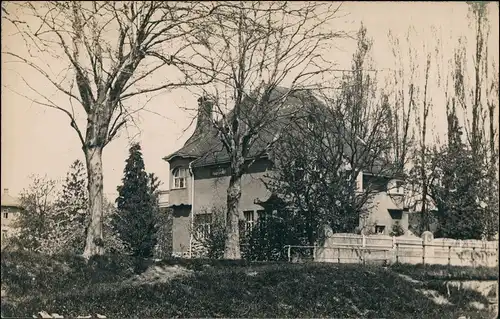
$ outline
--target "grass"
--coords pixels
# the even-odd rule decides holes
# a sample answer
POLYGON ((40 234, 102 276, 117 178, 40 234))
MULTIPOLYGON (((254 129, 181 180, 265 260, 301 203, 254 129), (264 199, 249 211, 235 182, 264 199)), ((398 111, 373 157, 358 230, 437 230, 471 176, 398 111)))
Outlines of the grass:
POLYGON ((401 274, 407 275, 416 280, 498 280, 498 276, 499 270, 498 266, 494 268, 484 267, 449 266, 445 265, 423 265, 395 264, 391 266, 391 270, 401 274))
POLYGON ((88 264, 76 257, 62 256, 50 258, 38 255, 17 253, 2 255, 2 284, 8 287, 9 299, 2 299, 2 313, 6 316, 29 316, 41 310, 56 312, 65 316, 75 316, 99 313, 111 318, 239 317, 326 317, 351 318, 457 318, 463 315, 473 318, 488 318, 492 316, 485 310, 476 310, 469 305, 470 301, 486 302, 484 297, 472 291, 463 290, 450 299, 453 305, 439 305, 421 294, 417 289, 433 289, 443 294, 445 287, 437 280, 419 283, 411 283, 399 276, 398 272, 423 273, 419 267, 411 266, 396 268, 371 265, 327 264, 250 263, 242 261, 219 261, 174 259, 157 262, 154 266, 166 268, 173 265, 181 266, 187 275, 175 277, 167 282, 150 281, 134 282, 129 280, 153 265, 152 261, 136 260, 130 257, 110 256, 93 260, 88 264))

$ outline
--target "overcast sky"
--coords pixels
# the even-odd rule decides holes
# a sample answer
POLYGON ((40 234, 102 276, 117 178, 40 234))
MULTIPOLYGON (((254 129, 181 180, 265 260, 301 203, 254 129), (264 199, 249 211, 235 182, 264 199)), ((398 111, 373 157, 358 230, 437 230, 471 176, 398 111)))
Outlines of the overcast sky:
MULTIPOLYGON (((16 195, 30 183, 29 176, 34 173, 56 179, 64 177, 72 161, 76 159, 85 160, 76 133, 70 128, 67 116, 58 111, 42 107, 33 103, 12 91, 12 89, 24 92, 25 87, 19 75, 23 76, 39 90, 51 95, 55 89, 32 72, 19 66, 5 65, 2 61, 2 116, 1 141, 2 147, 1 180, 2 188, 9 188, 11 194, 16 195)), ((353 30, 358 29, 362 21, 366 27, 369 35, 374 41, 373 56, 376 69, 390 69, 394 67, 387 36, 389 29, 397 37, 403 39, 410 26, 415 26, 414 43, 415 47, 421 47, 423 43, 432 43, 435 39, 431 31, 431 26, 437 27, 440 35, 445 41, 443 51, 447 54, 451 53, 457 37, 462 34, 473 40, 467 17, 468 8, 465 2, 406 2, 402 3, 376 2, 346 2, 343 6, 343 12, 350 14, 338 22, 338 27, 353 30)), ((148 112, 142 112, 139 124, 141 130, 140 135, 136 135, 137 131, 124 132, 105 148, 103 160, 104 166, 104 191, 109 199, 116 197, 116 188, 121 180, 129 145, 132 139, 141 143, 147 170, 158 175, 163 182, 162 189, 168 189, 168 164, 161 158, 179 149, 189 137, 195 127, 191 125, 193 114, 185 108, 196 108, 196 97, 184 89, 158 95, 147 104, 148 112)), ((349 68, 355 42, 342 41, 332 51, 341 67, 349 68)), ((494 3, 490 8, 491 33, 490 42, 494 44, 490 49, 492 56, 498 57, 498 6, 494 3)), ((12 35, 12 29, 6 28, 2 22, 2 48, 17 49, 19 39, 12 35)), ((445 127, 444 105, 440 104, 441 109, 433 118, 433 125, 439 129, 445 127)), ((57 60, 49 62, 57 65, 57 60)))

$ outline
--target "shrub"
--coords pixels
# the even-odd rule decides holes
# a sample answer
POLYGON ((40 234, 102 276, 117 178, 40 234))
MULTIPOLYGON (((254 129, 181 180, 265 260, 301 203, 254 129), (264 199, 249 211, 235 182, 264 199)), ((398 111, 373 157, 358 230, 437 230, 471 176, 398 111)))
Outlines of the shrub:
POLYGON ((156 234, 157 241, 156 245, 154 249, 153 256, 158 259, 170 258, 172 254, 172 230, 173 224, 172 209, 168 209, 166 210, 160 209, 157 220, 158 220, 157 225, 158 223, 157 236, 156 234))
POLYGON ((125 255, 112 255, 96 256, 87 261, 82 256, 69 254, 47 255, 25 251, 2 252, 1 261, 2 268, 1 275, 2 284, 7 288, 9 295, 20 296, 29 295, 35 291, 45 294, 49 294, 63 290, 78 290, 93 284, 120 281, 131 277, 135 274, 145 271, 152 261, 148 259, 137 258, 125 255))
POLYGON ((193 254, 197 257, 205 257, 215 259, 222 259, 224 254, 226 236, 225 221, 225 213, 223 208, 213 207, 209 210, 204 210, 194 215, 194 223, 193 228, 191 231, 193 235, 193 254))
POLYGON ((401 236, 405 234, 405 230, 404 229, 400 223, 399 221, 395 221, 393 225, 392 226, 391 233, 390 231, 390 236, 401 236))

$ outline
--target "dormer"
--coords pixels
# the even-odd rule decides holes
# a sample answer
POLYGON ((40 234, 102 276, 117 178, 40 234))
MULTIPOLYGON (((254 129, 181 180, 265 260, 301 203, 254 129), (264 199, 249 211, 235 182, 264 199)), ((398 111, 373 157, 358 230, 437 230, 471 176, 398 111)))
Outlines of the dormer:
POLYGON ((390 179, 387 186, 387 193, 390 195, 404 195, 404 184, 403 180, 399 179, 390 179))
POLYGON ((191 205, 192 179, 189 170, 189 164, 194 160, 191 158, 186 158, 174 157, 170 162, 169 192, 168 203, 169 206, 191 205))
POLYGON ((188 168, 181 166, 177 166, 179 167, 175 167, 172 171, 172 180, 171 189, 183 189, 187 187, 188 168))

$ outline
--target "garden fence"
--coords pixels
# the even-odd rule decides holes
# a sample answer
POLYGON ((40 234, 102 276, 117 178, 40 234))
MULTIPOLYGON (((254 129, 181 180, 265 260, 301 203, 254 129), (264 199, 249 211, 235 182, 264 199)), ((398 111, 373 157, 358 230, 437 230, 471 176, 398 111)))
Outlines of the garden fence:
POLYGON ((289 261, 303 261, 307 260, 319 262, 348 263, 377 263, 388 264, 397 263, 420 264, 437 264, 459 266, 480 266, 493 267, 498 265, 498 242, 494 241, 470 240, 437 239, 431 237, 423 238, 402 236, 394 237, 378 235, 370 236, 351 234, 335 234, 326 239, 322 246, 300 246, 288 245, 284 247, 289 261))

